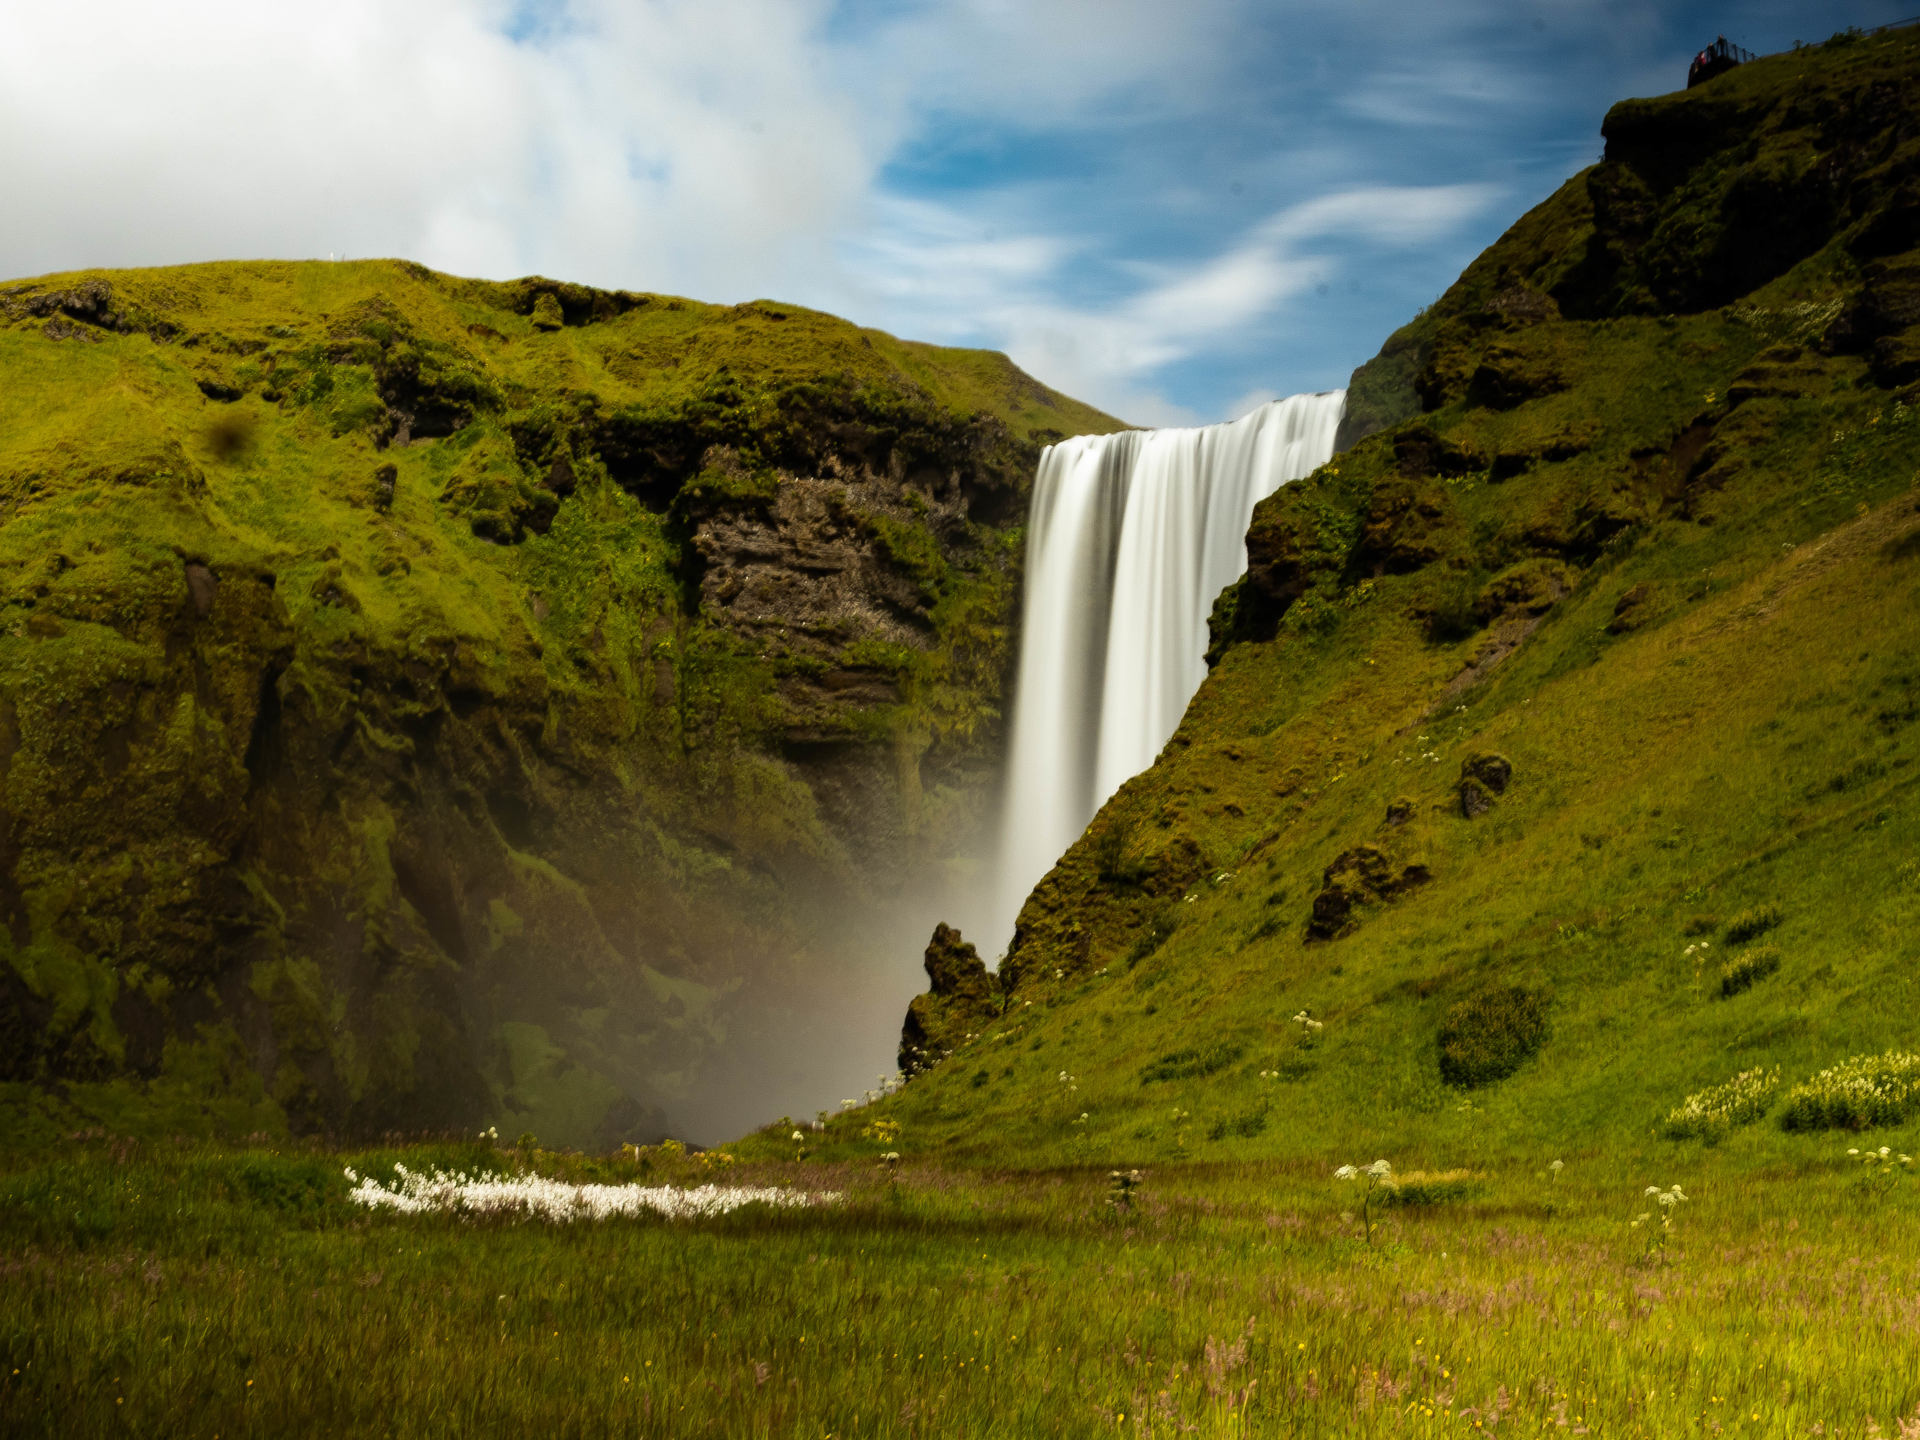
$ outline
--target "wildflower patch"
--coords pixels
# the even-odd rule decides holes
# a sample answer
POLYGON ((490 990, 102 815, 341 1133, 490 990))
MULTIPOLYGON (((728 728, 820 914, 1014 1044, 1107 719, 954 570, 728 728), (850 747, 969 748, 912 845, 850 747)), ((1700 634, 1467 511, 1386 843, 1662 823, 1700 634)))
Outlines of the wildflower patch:
POLYGON ((719 1186, 710 1184, 688 1189, 669 1186, 574 1184, 534 1175, 504 1176, 495 1173, 419 1172, 395 1163, 396 1180, 390 1186, 346 1168, 350 1202, 372 1209, 389 1209, 402 1214, 451 1213, 473 1216, 518 1216, 556 1223, 654 1214, 670 1219, 713 1219, 753 1203, 779 1208, 800 1208, 837 1202, 841 1197, 833 1192, 813 1193, 769 1187, 719 1186))
POLYGON ((1757 1067, 1739 1073, 1727 1082, 1690 1095, 1667 1115, 1662 1128, 1668 1138, 1718 1138, 1734 1128, 1751 1123, 1763 1117, 1772 1106, 1780 1083, 1778 1070, 1757 1067))
POLYGON ((1781 1117, 1782 1127, 1791 1131, 1838 1128, 1860 1129, 1875 1125, 1900 1123, 1920 1107, 1920 1054, 1892 1051, 1877 1055, 1854 1056, 1788 1091, 1781 1117))

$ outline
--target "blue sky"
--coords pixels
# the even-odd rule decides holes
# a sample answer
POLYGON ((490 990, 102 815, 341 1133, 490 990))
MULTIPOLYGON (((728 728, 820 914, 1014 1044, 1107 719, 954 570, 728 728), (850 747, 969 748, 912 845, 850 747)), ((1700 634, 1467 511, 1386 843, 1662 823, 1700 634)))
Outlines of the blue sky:
POLYGON ((1522 211, 1598 155, 1600 118, 1614 99, 1678 88, 1691 51, 1720 32, 1759 52, 1900 18, 1911 0, 1731 4, 1572 0, 1438 0, 1428 5, 1223 0, 337 0, 324 10, 239 0, 77 0, 15 12, 0 60, 0 193, 34 198, 0 218, 0 274, 240 256, 404 255, 456 272, 501 277, 530 272, 729 302, 765 296, 816 306, 917 339, 1002 348, 1038 377, 1140 424, 1225 419, 1267 396, 1336 386, 1522 211), (34 57, 64 51, 84 33, 86 66, 47 66, 34 57))

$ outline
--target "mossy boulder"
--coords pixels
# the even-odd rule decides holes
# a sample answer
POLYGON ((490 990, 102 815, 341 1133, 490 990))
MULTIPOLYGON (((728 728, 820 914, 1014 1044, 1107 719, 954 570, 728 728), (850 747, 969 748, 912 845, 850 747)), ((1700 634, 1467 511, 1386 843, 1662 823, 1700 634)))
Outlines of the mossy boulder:
POLYGON ((1342 853, 1323 871, 1321 892, 1313 899, 1306 933, 1310 940, 1329 940, 1349 932, 1362 919, 1366 906, 1384 903, 1432 881, 1431 868, 1420 862, 1403 863, 1378 846, 1366 843, 1342 853))

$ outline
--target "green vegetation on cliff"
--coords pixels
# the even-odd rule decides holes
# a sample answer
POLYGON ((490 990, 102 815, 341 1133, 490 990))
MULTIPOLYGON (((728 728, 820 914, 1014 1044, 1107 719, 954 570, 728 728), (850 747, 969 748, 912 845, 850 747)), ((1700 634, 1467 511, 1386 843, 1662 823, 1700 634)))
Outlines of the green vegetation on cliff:
MULTIPOLYGON (((1606 119, 1607 156, 1525 217, 1355 378, 1344 453, 1255 512, 1248 574, 1216 607, 1213 670, 1158 764, 1123 787, 1026 903, 998 988, 976 1002, 916 1003, 922 1044, 949 1057, 890 1104, 912 1142, 952 1154, 1019 1154, 1110 1162, 1377 1154, 1438 1167, 1675 1142, 1653 1138, 1676 1106, 1744 1072, 1777 1067, 1787 1087, 1860 1055, 1863 1075, 1920 1046, 1920 667, 1920 35, 1907 31, 1768 57, 1686 93, 1620 104, 1606 119)), ((1766 1122, 1707 1134, 1760 1156, 1797 1156, 1826 1141, 1786 1133, 1769 1101, 1766 1122)))
POLYGON ((737 1127, 754 1085, 779 1090, 781 1041, 759 1018, 854 981, 845 921, 965 836, 992 758, 1026 488, 1041 444, 1115 422, 1044 389, 996 354, 936 349, 768 302, 726 308, 549 282, 471 283, 398 262, 215 265, 43 278, 0 287, 0 1077, 11 1114, 128 1127, 371 1130, 495 1121, 554 1139, 652 1138, 666 1123, 737 1127))

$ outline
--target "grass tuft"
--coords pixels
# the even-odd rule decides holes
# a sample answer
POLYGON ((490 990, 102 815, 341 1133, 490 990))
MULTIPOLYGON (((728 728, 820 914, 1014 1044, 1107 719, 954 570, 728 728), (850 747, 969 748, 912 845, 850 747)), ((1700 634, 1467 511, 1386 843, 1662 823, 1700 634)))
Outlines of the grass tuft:
POLYGON ((1751 988, 1757 981, 1775 973, 1780 968, 1781 956, 1777 946, 1762 945, 1740 952, 1722 966, 1720 973, 1720 993, 1723 998, 1730 998, 1751 988))
POLYGON ((1726 942, 1733 944, 1743 944, 1753 940, 1779 926, 1784 918, 1779 906, 1768 903, 1742 911, 1728 922, 1725 933, 1726 942))

